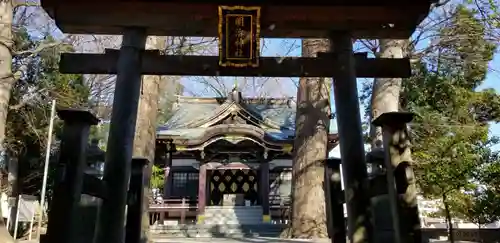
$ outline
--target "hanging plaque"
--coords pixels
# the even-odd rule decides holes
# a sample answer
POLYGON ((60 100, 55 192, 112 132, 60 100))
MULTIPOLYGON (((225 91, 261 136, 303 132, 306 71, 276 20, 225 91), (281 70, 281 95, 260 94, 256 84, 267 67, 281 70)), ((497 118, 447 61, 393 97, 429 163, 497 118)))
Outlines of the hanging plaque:
POLYGON ((259 67, 259 53, 260 43, 259 39, 260 35, 260 7, 234 6, 219 6, 218 12, 219 18, 218 28, 219 36, 219 65, 223 67, 259 67))

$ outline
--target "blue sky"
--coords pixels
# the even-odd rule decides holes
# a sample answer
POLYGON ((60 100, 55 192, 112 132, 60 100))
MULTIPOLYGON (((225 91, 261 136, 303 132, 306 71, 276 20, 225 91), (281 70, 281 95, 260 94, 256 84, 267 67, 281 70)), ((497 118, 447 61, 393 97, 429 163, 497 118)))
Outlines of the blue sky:
MULTIPOLYGON (((497 68, 500 67, 500 55, 496 54, 493 61, 489 64, 490 70, 487 75, 485 82, 478 88, 479 90, 488 88, 492 88, 499 92, 500 92, 500 70, 497 68)), ((263 50, 263 56, 276 56, 283 53, 283 47, 280 45, 284 42, 282 39, 273 39, 265 41, 268 48, 263 50)), ((500 136, 500 124, 492 123, 490 129, 490 136, 500 136)), ((300 43, 298 48, 294 49, 288 56, 301 56, 300 43)), ((359 95, 363 83, 366 79, 358 79, 357 81, 358 91, 359 95)), ((333 122, 330 130, 336 130, 336 126, 335 122, 333 122)), ((334 97, 332 92, 332 110, 336 109, 333 102, 334 97)), ((362 105, 361 110, 361 116, 363 116, 364 108, 362 105)), ((500 149, 500 145, 496 145, 493 149, 500 149)), ((293 89, 293 92, 296 92, 296 89, 293 89)), ((290 89, 293 87, 287 87, 290 89)))
MULTIPOLYGON (((301 56, 300 39, 265 39, 264 42, 267 48, 262 48, 262 56, 301 56), (294 45, 294 49, 290 47, 294 45)), ((61 37, 64 36, 55 26, 53 21, 49 20, 48 16, 39 8, 31 8, 26 12, 30 15, 30 19, 34 19, 38 20, 29 24, 31 25, 30 31, 32 35, 37 36, 44 32, 49 32, 61 37), (49 23, 42 26, 36 23, 49 23)), ((265 89, 273 91, 267 96, 296 96, 296 87, 297 79, 284 78, 280 79, 274 79, 270 81, 265 81, 265 89)), ((500 73, 496 70, 500 63, 500 56, 496 54, 494 59, 490 64, 490 70, 484 83, 479 89, 492 88, 499 92, 500 90, 500 73)), ((184 79, 184 85, 196 91, 204 89, 199 82, 191 82, 190 79, 184 79)), ((243 82, 249 83, 241 78, 232 77, 228 77, 223 80, 230 88, 237 79, 241 86, 243 82)), ((490 133, 493 135, 500 136, 500 124, 491 124, 490 133)), ((361 88, 363 82, 367 79, 358 79, 358 92, 361 88)), ((425 47, 428 43, 419 43, 419 46, 425 47)), ((254 90, 246 95, 254 95, 253 93, 258 92, 254 90)), ((336 129, 335 121, 332 125, 332 130, 336 129)), ((256 81, 250 79, 250 83, 256 81)), ((334 104, 332 104, 332 109, 334 109, 334 104)), ((500 145, 496 147, 500 150, 500 145)), ((209 92, 204 95, 210 95, 209 92)), ((358 49, 359 45, 354 48, 358 49)), ((332 103, 333 101, 333 93, 332 95, 332 103)))
MULTIPOLYGON (((490 70, 487 75, 485 82, 481 85, 480 89, 491 88, 495 89, 497 93, 500 92, 500 74, 498 68, 500 64, 500 57, 497 53, 493 60, 490 64, 490 70)), ((500 124, 496 123, 492 123, 490 127, 490 136, 500 136, 500 124)), ((494 148, 496 150, 500 149, 500 145, 495 145, 494 148)))

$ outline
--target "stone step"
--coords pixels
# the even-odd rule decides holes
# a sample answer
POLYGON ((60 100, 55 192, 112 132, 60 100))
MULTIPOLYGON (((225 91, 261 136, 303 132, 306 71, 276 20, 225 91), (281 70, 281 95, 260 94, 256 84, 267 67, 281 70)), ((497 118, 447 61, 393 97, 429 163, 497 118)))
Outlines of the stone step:
POLYGON ((208 214, 204 214, 205 216, 205 218, 211 217, 216 218, 262 218, 262 214, 233 214, 235 215, 225 214, 214 215, 208 214))
POLYGON ((262 208, 259 206, 252 206, 248 207, 238 206, 210 206, 205 209, 204 216, 205 216, 204 223, 209 225, 230 224, 237 224, 246 225, 257 224, 262 223, 262 208))
POLYGON ((206 219, 211 218, 216 218, 239 219, 260 219, 262 218, 262 214, 250 215, 210 215, 204 214, 204 215, 206 219))
POLYGON ((194 235, 199 234, 220 234, 224 235, 231 234, 240 234, 261 235, 271 235, 278 234, 282 232, 282 230, 273 230, 259 231, 243 230, 239 230, 235 229, 233 230, 218 231, 216 230, 188 230, 184 231, 174 230, 152 230, 149 232, 156 234, 190 234, 194 235))
POLYGON ((223 211, 217 211, 213 210, 215 211, 205 211, 205 214, 216 215, 223 215, 228 214, 232 215, 236 214, 237 215, 241 214, 248 215, 258 214, 262 214, 263 211, 261 210, 247 210, 223 211))
POLYGON ((189 238, 200 238, 233 237, 279 237, 286 226, 285 225, 271 224, 247 225, 230 224, 218 225, 207 225, 163 225, 161 226, 157 225, 151 227, 150 232, 153 237, 176 238, 182 237, 189 238))
POLYGON ((227 220, 217 219, 213 219, 211 220, 206 220, 205 219, 204 224, 211 225, 231 224, 239 225, 240 224, 254 224, 263 223, 262 220, 263 219, 245 220, 227 220))
POLYGON ((234 213, 251 212, 262 212, 262 209, 253 209, 243 210, 245 209, 232 210, 226 209, 222 210, 218 210, 212 209, 214 210, 205 210, 205 212, 210 213, 234 213))
POLYGON ((224 234, 208 233, 198 233, 182 232, 184 233, 173 234, 175 233, 164 234, 160 234, 152 233, 151 236, 152 239, 158 239, 165 238, 163 239, 174 238, 247 238, 260 237, 279 238, 281 234, 281 232, 271 233, 264 233, 266 234, 260 233, 228 233, 224 234))
POLYGON ((235 238, 258 237, 274 237, 279 238, 282 232, 266 233, 245 233, 241 232, 227 233, 222 234, 222 233, 199 232, 180 232, 176 233, 172 232, 173 233, 160 233, 162 234, 155 233, 151 233, 151 236, 153 239, 158 238, 235 238))
POLYGON ((201 237, 195 238, 187 238, 183 239, 175 238, 169 238, 159 237, 150 239, 151 243, 181 243, 179 242, 186 243, 331 243, 331 239, 285 239, 277 237, 242 237, 220 238, 205 238, 201 237))
POLYGON ((205 209, 205 211, 235 211, 242 210, 246 211, 257 210, 262 210, 262 207, 260 206, 207 206, 205 209))
POLYGON ((204 224, 214 225, 227 224, 233 224, 237 225, 244 224, 257 224, 262 223, 262 218, 205 218, 203 222, 204 222, 204 224))
MULTIPOLYGON (((216 226, 217 228, 222 229, 235 229, 233 228, 240 229, 262 230, 271 229, 282 229, 286 228, 286 224, 265 224, 245 225, 223 224, 216 226)), ((213 229, 214 227, 215 226, 192 224, 178 224, 176 225, 155 225, 151 226, 151 228, 174 229, 184 230, 191 229, 213 229)))
POLYGON ((258 215, 262 215, 262 211, 242 211, 240 212, 204 212, 205 215, 217 216, 221 215, 236 216, 242 215, 244 216, 249 215, 247 216, 258 215))

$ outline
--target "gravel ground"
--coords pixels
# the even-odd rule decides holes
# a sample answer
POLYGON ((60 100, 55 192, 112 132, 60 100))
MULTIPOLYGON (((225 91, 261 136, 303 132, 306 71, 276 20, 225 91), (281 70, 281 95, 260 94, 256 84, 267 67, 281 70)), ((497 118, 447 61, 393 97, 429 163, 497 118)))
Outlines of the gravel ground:
POLYGON ((265 237, 255 237, 251 238, 176 238, 166 238, 156 239, 152 242, 157 243, 196 243, 194 242, 201 243, 327 243, 331 241, 328 239, 305 240, 297 239, 285 239, 265 237))
MULTIPOLYGON (((161 238, 153 240, 152 243, 327 243, 331 241, 328 239, 308 240, 290 239, 285 239, 262 237, 256 237, 254 238, 161 238)), ((18 240, 17 243, 38 243, 38 240, 18 240)))
MULTIPOLYGON (((331 241, 328 239, 303 240, 299 239, 286 239, 263 237, 255 237, 253 238, 162 238, 156 239, 151 243, 328 243, 331 241)), ((24 240, 18 240, 17 243, 38 243, 38 240, 30 240, 32 241, 24 240)), ((455 243, 475 243, 477 242, 465 241, 455 241, 455 243)), ((450 241, 431 241, 431 243, 447 243, 450 241)))

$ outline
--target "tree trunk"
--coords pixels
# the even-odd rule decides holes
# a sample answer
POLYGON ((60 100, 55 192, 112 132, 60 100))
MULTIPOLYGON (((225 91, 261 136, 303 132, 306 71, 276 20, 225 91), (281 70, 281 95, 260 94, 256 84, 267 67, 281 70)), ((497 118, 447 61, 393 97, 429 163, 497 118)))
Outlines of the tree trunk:
MULTIPOLYGON (((17 214, 18 206, 20 198, 19 197, 20 191, 19 166, 19 158, 9 157, 8 162, 8 191, 11 198, 15 198, 14 203, 12 206, 10 214, 10 221, 11 223, 8 229, 11 233, 13 235, 15 228, 15 223, 17 219, 17 214)), ((22 159, 21 162, 22 164, 22 159)))
MULTIPOLYGON (((0 74, 0 153, 4 152, 4 145, 7 115, 8 111, 11 92, 15 79, 12 73, 12 56, 11 49, 13 45, 12 29, 13 13, 13 4, 11 0, 1 0, 0 3, 0 74)), ((1 216, 0 217, 0 242, 11 243, 9 242, 15 242, 8 232, 5 226, 5 222, 1 216)), ((1 179, 4 174, 0 170, 0 188, 2 190, 1 179)), ((1 208, 0 210, 0 214, 2 216, 1 208)))
MULTIPOLYGON (((149 223, 149 205, 152 200, 152 194, 150 188, 150 180, 155 153, 156 129, 157 122, 158 108, 160 76, 151 76, 143 76, 142 83, 135 134, 133 155, 135 156, 148 158, 149 162, 145 173, 146 179, 144 186, 144 202, 142 222, 142 227, 146 237, 148 237, 149 223)), ((157 49, 164 50, 166 39, 163 37, 152 36, 147 38, 146 49, 157 49)), ((149 242, 147 238, 145 242, 149 242)))
MULTIPOLYGON (((386 112, 399 111, 399 100, 402 78, 376 78, 373 83, 371 101, 371 120, 375 119, 380 115, 386 112)), ((378 56, 386 58, 403 58, 403 51, 407 43, 407 40, 380 40, 380 48, 378 56)), ((372 150, 382 147, 382 132, 381 127, 377 127, 371 126, 370 133, 371 142, 372 142, 371 146, 372 150)))
MULTIPOLYGON (((299 82, 297 101, 296 128, 296 137, 294 146, 293 179, 292 202, 292 222, 291 235, 295 238, 323 238, 328 237, 324 186, 324 162, 327 157, 327 138, 329 126, 330 103, 329 99, 331 82, 324 78, 301 78, 299 82)), ((329 45, 327 40, 319 39, 302 40, 302 56, 307 57, 315 57, 317 52, 323 51, 327 51, 329 45)))
POLYGON ((449 241, 452 243, 454 243, 453 224, 451 215, 449 207, 449 203, 448 203, 446 194, 445 193, 442 195, 443 205, 444 203, 446 221, 448 225, 448 233, 449 241))

